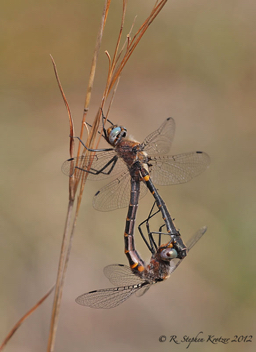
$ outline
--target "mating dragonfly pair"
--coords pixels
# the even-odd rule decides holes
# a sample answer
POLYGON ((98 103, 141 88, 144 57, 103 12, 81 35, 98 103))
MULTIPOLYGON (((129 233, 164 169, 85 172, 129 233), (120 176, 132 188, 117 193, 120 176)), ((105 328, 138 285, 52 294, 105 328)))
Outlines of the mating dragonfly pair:
POLYGON ((111 126, 107 129, 105 127, 106 119, 102 116, 104 138, 113 147, 102 149, 90 149, 85 146, 82 141, 78 138, 88 152, 94 152, 89 156, 68 159, 62 166, 62 171, 69 176, 80 177, 82 172, 88 173, 88 179, 100 179, 114 175, 119 176, 98 191, 94 196, 93 204, 96 209, 103 211, 107 211, 125 207, 129 204, 124 236, 125 242, 125 252, 131 268, 123 265, 108 265, 104 270, 106 277, 118 287, 93 291, 80 296, 75 300, 79 304, 95 308, 112 308, 123 302, 135 292, 140 296, 148 290, 151 285, 162 281, 168 278, 186 256, 189 251, 205 232, 206 228, 199 230, 185 246, 179 232, 176 228, 165 203, 153 184, 164 185, 185 183, 205 170, 209 164, 210 160, 209 156, 205 153, 199 151, 172 156, 167 154, 170 150, 175 130, 175 121, 170 117, 161 125, 159 129, 152 133, 141 143, 126 137, 127 130, 123 126, 114 125, 108 120, 111 126), (152 208, 148 218, 139 226, 139 231, 152 255, 150 262, 147 266, 135 248, 134 235, 135 222, 139 199, 146 194, 148 188, 155 200, 158 209, 155 213, 152 208), (150 232, 149 220, 159 212, 161 212, 164 224, 157 232, 150 232), (148 241, 140 228, 143 223, 147 223, 148 241), (166 244, 161 244, 162 235, 169 235, 169 240, 166 244), (157 245, 152 234, 157 234, 159 238, 157 245), (161 232, 165 225, 166 231, 161 232))

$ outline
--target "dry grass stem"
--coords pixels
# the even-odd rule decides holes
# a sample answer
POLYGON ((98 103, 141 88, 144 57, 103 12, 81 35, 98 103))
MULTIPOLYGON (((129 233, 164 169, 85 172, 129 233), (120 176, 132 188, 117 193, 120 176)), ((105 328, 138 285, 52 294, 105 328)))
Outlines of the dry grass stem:
POLYGON ((18 329, 25 320, 41 305, 52 292, 55 286, 55 285, 36 303, 36 304, 15 324, 6 337, 0 347, 0 351, 3 351, 4 348, 13 335, 18 329))
MULTIPOLYGON (((132 38, 131 37, 131 32, 134 26, 135 20, 132 25, 129 33, 126 37, 125 42, 120 51, 119 49, 122 37, 126 11, 127 5, 127 0, 123 0, 123 4, 122 15, 119 33, 112 59, 109 53, 105 52, 107 56, 109 64, 108 73, 105 87, 100 106, 93 123, 88 137, 86 143, 86 148, 97 148, 102 134, 98 135, 102 111, 107 100, 111 92, 113 92, 108 104, 107 115, 109 114, 121 75, 123 69, 144 34, 149 26, 164 6, 167 0, 157 1, 154 6, 150 14, 132 38)), ((53 352, 55 341, 61 300, 65 277, 72 245, 72 242, 75 230, 85 184, 88 174, 76 168, 74 174, 70 179, 69 187, 70 191, 70 197, 67 218, 63 238, 57 278, 56 286, 48 345, 47 352, 53 352), (68 232, 73 204, 78 187, 80 181, 80 187, 77 198, 77 203, 70 235, 68 237, 68 232)), ((86 122, 96 70, 97 61, 102 40, 103 33, 106 22, 111 0, 106 0, 94 51, 89 80, 85 99, 84 110, 80 133, 80 139, 82 139, 86 122)), ((68 111, 70 127, 70 155, 73 156, 74 140, 74 126, 70 110, 58 77, 56 67, 52 59, 55 73, 62 96, 68 111)), ((81 143, 78 143, 77 157, 81 155, 90 156, 86 165, 77 158, 76 166, 89 170, 93 160, 94 152, 90 153, 85 147, 81 154, 81 143)), ((72 170, 74 165, 70 165, 72 170)))
POLYGON ((73 207, 74 201, 70 200, 68 205, 68 209, 62 242, 59 262, 56 282, 56 286, 54 296, 53 306, 52 311, 50 327, 50 331, 48 340, 48 344, 47 351, 53 351, 54 347, 59 316, 60 304, 62 296, 62 289, 63 285, 62 284, 64 280, 63 275, 66 258, 68 245, 68 238, 69 226, 71 218, 73 207))
MULTIPOLYGON (((168 0, 157 0, 150 14, 131 39, 131 33, 135 23, 135 19, 121 49, 119 49, 122 38, 124 24, 127 5, 127 0, 123 0, 123 4, 121 21, 119 33, 112 59, 108 51, 105 51, 109 62, 108 73, 105 87, 100 106, 89 133, 86 123, 86 119, 89 108, 99 52, 101 46, 103 34, 111 2, 111 0, 105 0, 105 3, 95 47, 85 99, 84 109, 80 133, 80 138, 82 139, 85 127, 87 129, 88 135, 86 144, 87 148, 97 148, 99 144, 102 132, 98 135, 102 112, 105 104, 111 92, 112 92, 106 111, 106 118, 110 111, 120 78, 122 71, 147 29, 165 5, 168 0)), ((55 343, 61 301, 67 267, 72 246, 72 242, 75 230, 86 179, 89 173, 81 172, 76 168, 74 173, 69 180, 69 201, 61 248, 57 277, 55 287, 55 291, 51 319, 48 343, 47 352, 53 352, 55 343), (70 225, 76 193, 80 182, 80 189, 77 198, 77 203, 71 230, 69 236, 70 225)), ((51 58, 57 82, 68 113, 70 130, 70 143, 69 148, 70 158, 74 157, 74 139, 75 133, 74 128, 74 124, 70 108, 61 85, 56 66, 52 56, 51 58)), ((54 287, 49 290, 45 296, 18 321, 9 333, 0 347, 1 352, 7 343, 22 323, 38 308, 54 289, 54 287)), ((82 155, 90 155, 88 165, 79 164, 75 165, 89 170, 93 159, 94 153, 89 153, 87 149, 83 148, 82 155)), ((81 142, 78 145, 77 157, 81 156, 81 142)), ((75 168, 71 163, 71 171, 75 168)))
MULTIPOLYGON (((103 33, 105 26, 110 5, 111 1, 112 0, 106 0, 102 16, 102 18, 97 38, 93 57, 90 73, 88 85, 85 99, 84 110, 80 134, 80 135, 81 140, 83 136, 84 125, 89 108, 94 80, 95 77, 97 61, 101 44, 102 40, 103 33)), ((93 139, 93 135, 92 135, 87 138, 88 145, 86 146, 90 147, 93 142, 91 139, 93 139)), ((77 154, 79 157, 80 153, 80 144, 79 144, 78 148, 78 152, 77 154)), ((99 120, 98 123, 99 125, 99 120)))
MULTIPOLYGON (((48 341, 47 352, 53 352, 54 350, 57 329, 59 317, 60 307, 66 272, 70 253, 72 245, 72 241, 76 224, 76 220, 78 215, 78 211, 81 201, 81 190, 78 200, 76 213, 71 232, 68 239, 69 226, 74 203, 74 199, 79 180, 74 176, 70 178, 69 185, 69 200, 68 209, 64 231, 59 262, 56 282, 56 286, 52 312, 49 336, 48 341)), ((97 60, 102 39, 103 32, 111 0, 106 0, 101 23, 94 54, 85 102, 84 111, 80 136, 82 137, 83 133, 84 124, 90 101, 92 88, 94 80, 97 60)), ((68 110, 70 127, 70 152, 73 156, 74 131, 73 122, 70 110, 59 80, 55 64, 54 63, 54 68, 59 87, 66 106, 68 110)), ((88 139, 89 146, 95 138, 91 133, 88 139)), ((79 155, 80 146, 79 144, 78 155, 79 155)), ((80 184, 83 185, 84 181, 80 184)))
MULTIPOLYGON (((153 21, 162 9, 166 3, 168 1, 166 0, 162 0, 161 2, 157 1, 154 6, 150 14, 135 34, 132 39, 128 41, 128 44, 126 50, 122 59, 120 63, 117 65, 117 62, 112 64, 114 65, 112 66, 117 66, 112 76, 108 87, 108 91, 106 95, 110 92, 121 73, 124 67, 135 49, 142 37, 145 33, 149 26, 153 21)), ((119 56, 118 59, 120 58, 119 56)))
MULTIPOLYGON (((59 78, 56 65, 52 56, 50 55, 53 65, 54 71, 59 88, 66 107, 68 112, 69 121, 70 129, 70 158, 72 158, 74 153, 74 138, 73 138, 75 134, 74 128, 74 124, 70 108, 63 89, 59 78)), ((73 183, 74 185, 74 177, 70 177, 69 188, 69 198, 70 200, 74 200, 75 195, 74 190, 73 183)), ((73 166, 71 163, 71 167, 73 166)))

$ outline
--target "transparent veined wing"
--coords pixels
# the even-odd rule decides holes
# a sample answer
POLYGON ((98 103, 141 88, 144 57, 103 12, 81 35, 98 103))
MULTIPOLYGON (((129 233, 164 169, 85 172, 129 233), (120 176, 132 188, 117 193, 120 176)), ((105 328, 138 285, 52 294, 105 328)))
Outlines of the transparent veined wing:
POLYGON ((92 153, 89 155, 72 158, 65 161, 62 165, 61 169, 64 174, 71 177, 74 173, 76 178, 80 178, 82 172, 88 172, 88 180, 99 180, 104 179, 108 177, 117 175, 127 169, 127 167, 121 158, 117 157, 115 150, 111 151, 92 153))
POLYGON ((137 285, 132 285, 112 288, 96 290, 83 294, 76 298, 76 302, 81 305, 86 306, 91 308, 102 309, 108 309, 113 308, 119 305, 129 298, 133 294, 139 291, 145 287, 143 286, 150 286, 149 283, 144 282, 143 284, 137 285))
MULTIPOLYGON (((93 199, 93 205, 95 209, 102 211, 109 211, 117 209, 126 207, 129 205, 130 195, 130 174, 128 170, 122 174, 117 178, 100 189, 95 195, 93 199)), ((140 182, 141 187, 140 188, 140 198, 146 195, 147 191, 146 185, 142 182, 140 182)))
POLYGON ((143 283, 143 281, 140 277, 133 273, 129 266, 124 265, 120 264, 113 264, 107 266, 103 269, 104 274, 114 286, 130 285, 139 284, 143 283))
POLYGON ((210 158, 207 153, 196 151, 177 155, 173 156, 169 155, 151 157, 149 161, 149 171, 153 182, 158 185, 165 185, 185 183, 189 181, 201 173, 206 170, 210 163, 210 158))
POLYGON ((143 296, 149 289, 152 285, 151 283, 150 283, 146 285, 141 288, 140 290, 136 291, 136 296, 139 297, 143 296))
POLYGON ((188 240, 186 244, 187 246, 187 251, 189 252, 193 247, 201 238, 205 233, 207 231, 207 227, 205 226, 200 229, 188 240))
POLYGON ((149 156, 153 155, 162 154, 168 154, 171 148, 171 147, 175 132, 175 123, 174 119, 170 117, 166 119, 162 125, 155 131, 146 137, 142 144, 144 146, 144 150, 149 156))

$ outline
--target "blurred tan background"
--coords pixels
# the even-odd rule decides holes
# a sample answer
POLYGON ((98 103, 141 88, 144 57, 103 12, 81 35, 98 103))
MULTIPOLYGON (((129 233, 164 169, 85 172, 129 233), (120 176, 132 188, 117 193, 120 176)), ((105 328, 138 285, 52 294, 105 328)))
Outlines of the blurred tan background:
MULTIPOLYGON (((104 213, 97 212, 91 205, 93 194, 107 182, 93 182, 87 183, 76 231, 65 287, 56 344, 56 351, 156 351, 185 350, 187 344, 159 343, 159 335, 196 336, 201 330, 206 338, 208 334, 232 338, 236 335, 255 335, 256 309, 255 260, 256 234, 255 218, 256 208, 256 161, 255 156, 256 121, 255 117, 256 69, 255 23, 256 1, 211 1, 195 0, 190 2, 173 0, 169 2, 149 29, 124 71, 120 83, 110 115, 112 121, 124 125, 137 140, 142 140, 169 116, 175 117, 176 132, 172 150, 174 154, 201 149, 211 155, 211 166, 206 172, 187 184, 159 188, 184 238, 188 239, 200 227, 207 225, 208 231, 179 268, 166 283, 153 287, 143 298, 132 297, 122 305, 112 310, 95 310, 77 305, 74 300, 80 294, 98 288, 112 287, 101 271, 105 265, 116 263, 127 264, 123 246, 123 235, 127 209, 104 213)), ((68 201, 68 179, 60 170, 62 162, 68 158, 69 129, 66 111, 56 83, 49 54, 55 59, 60 77, 74 117, 77 135, 79 130, 93 50, 104 1, 14 1, 1 4, 1 91, 1 196, 0 335, 2 340, 12 326, 46 291, 55 282, 60 246, 68 201)), ((16 333, 6 348, 8 352, 46 351, 52 300, 52 295, 16 333)), ((107 60, 103 52, 107 49, 112 54, 120 23, 121 1, 113 0, 104 36, 89 116, 92 120, 99 105, 106 78, 107 60)), ((136 14, 136 30, 149 13, 155 0, 130 0, 128 6, 124 34, 128 32, 136 14)), ((255 351, 255 343, 192 344, 189 351, 255 351)), ((147 195, 141 202, 137 222, 144 220, 153 200, 147 195)), ((138 249, 146 260, 150 257, 136 233, 138 249)))

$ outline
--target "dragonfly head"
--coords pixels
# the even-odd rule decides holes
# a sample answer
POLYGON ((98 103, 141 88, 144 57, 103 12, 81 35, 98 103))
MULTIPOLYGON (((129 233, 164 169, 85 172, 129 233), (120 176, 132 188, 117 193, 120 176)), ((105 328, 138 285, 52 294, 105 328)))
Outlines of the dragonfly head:
POLYGON ((163 245, 159 247, 157 251, 159 256, 160 256, 160 259, 164 261, 170 261, 178 257, 178 254, 175 248, 173 248, 173 244, 171 243, 166 244, 168 245, 163 245))
POLYGON ((157 252, 159 253, 161 259, 165 261, 169 261, 176 258, 182 259, 187 256, 187 251, 186 247, 183 242, 180 236, 175 236, 175 239, 173 239, 169 242, 159 247, 157 252))
POLYGON ((113 125, 107 129, 106 136, 108 142, 113 146, 115 146, 122 138, 126 137, 127 131, 125 127, 116 125, 113 125))
POLYGON ((169 261, 175 258, 177 258, 178 255, 176 250, 173 248, 167 248, 169 249, 164 249, 161 253, 161 259, 165 261, 169 261))

